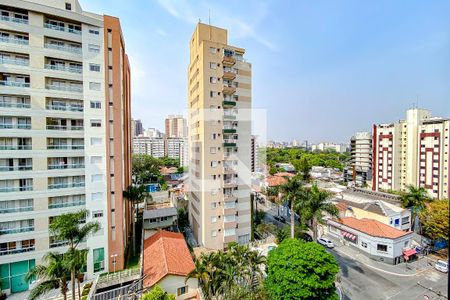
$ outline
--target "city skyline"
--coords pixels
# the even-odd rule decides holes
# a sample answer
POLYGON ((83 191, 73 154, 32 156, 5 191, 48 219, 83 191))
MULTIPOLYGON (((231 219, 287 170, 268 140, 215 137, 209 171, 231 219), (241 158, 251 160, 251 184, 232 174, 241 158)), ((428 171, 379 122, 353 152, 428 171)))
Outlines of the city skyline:
POLYGON ((267 109, 267 139, 284 140, 300 139, 315 142, 326 141, 347 142, 355 132, 370 130, 373 123, 381 123, 402 118, 404 111, 414 105, 435 111, 437 116, 450 116, 450 108, 447 104, 450 91, 444 80, 449 77, 450 62, 447 58, 449 49, 448 20, 445 12, 450 10, 449 4, 442 1, 430 3, 409 2, 408 5, 383 1, 369 6, 352 1, 345 1, 338 4, 291 2, 279 5, 272 1, 250 1, 243 4, 231 1, 225 5, 211 2, 159 1, 137 2, 133 5, 120 1, 110 1, 107 8, 100 0, 82 1, 81 5, 87 10, 100 11, 113 15, 120 15, 127 40, 133 74, 133 117, 142 120, 146 127, 164 128, 164 117, 174 112, 185 113, 187 93, 185 82, 188 61, 187 46, 192 28, 199 21, 208 22, 208 11, 211 11, 211 25, 228 28, 236 33, 229 42, 242 45, 252 53, 247 58, 255 64, 253 98, 256 109, 267 109), (389 106, 389 111, 383 108, 389 106))

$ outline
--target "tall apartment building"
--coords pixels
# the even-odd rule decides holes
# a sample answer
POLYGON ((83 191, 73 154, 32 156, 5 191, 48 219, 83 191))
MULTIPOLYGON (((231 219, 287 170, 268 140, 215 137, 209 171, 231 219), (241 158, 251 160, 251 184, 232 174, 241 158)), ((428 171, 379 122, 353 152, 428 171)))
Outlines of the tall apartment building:
POLYGON ((228 45, 227 30, 216 27, 198 23, 190 41, 190 62, 188 70, 189 145, 190 197, 189 219, 195 236, 200 245, 213 249, 223 249, 229 242, 247 243, 250 239, 250 192, 251 158, 250 136, 251 132, 251 64, 244 60, 244 49, 228 45))
POLYGON ((371 181, 372 177, 372 137, 371 133, 367 132, 358 132, 350 139, 350 147, 351 159, 348 166, 344 170, 344 181, 349 182, 354 182, 358 186, 362 186, 371 181))
POLYGON ((130 84, 130 71, 119 20, 114 17, 84 12, 76 0, 2 0, 0 7, 0 214, 0 269, 1 289, 13 293, 28 290, 28 283, 23 276, 30 268, 41 263, 42 256, 49 251, 66 251, 66 243, 50 235, 48 228, 54 216, 87 208, 90 212, 86 219, 99 221, 102 229, 80 245, 89 249, 87 264, 87 276, 91 277, 98 272, 112 270, 111 255, 115 255, 116 270, 124 266, 124 248, 129 238, 130 206, 122 197, 123 190, 131 181, 130 84))
POLYGON ((179 161, 181 166, 187 166, 187 156, 188 158, 187 149, 187 139, 183 138, 166 138, 165 141, 165 156, 171 158, 180 160, 179 161))
POLYGON ((165 137, 168 138, 183 138, 187 137, 187 126, 186 119, 182 117, 184 116, 178 115, 169 115, 165 120, 165 137))
POLYGON ((133 142, 133 153, 136 154, 147 154, 157 158, 160 158, 165 156, 165 140, 162 138, 153 138, 145 137, 139 136, 141 137, 134 137, 133 142))
POLYGON ((373 125, 373 190, 389 190, 406 191, 408 185, 424 187, 433 198, 450 198, 449 179, 450 159, 449 136, 450 120, 445 118, 433 117, 430 110, 413 108, 407 111, 405 120, 388 124, 373 125))
POLYGON ((135 127, 134 136, 140 136, 142 135, 144 131, 142 121, 139 119, 135 120, 134 119, 135 127))

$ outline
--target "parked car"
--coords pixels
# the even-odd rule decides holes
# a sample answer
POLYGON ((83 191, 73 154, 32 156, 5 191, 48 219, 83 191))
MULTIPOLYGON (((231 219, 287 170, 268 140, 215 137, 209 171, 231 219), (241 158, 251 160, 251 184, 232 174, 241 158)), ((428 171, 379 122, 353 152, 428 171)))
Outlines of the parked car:
POLYGON ((299 238, 303 240, 308 242, 312 242, 313 240, 313 238, 311 237, 312 236, 306 233, 301 233, 303 234, 300 234, 299 238))
POLYGON ((317 242, 322 245, 327 247, 328 248, 334 248, 334 246, 335 246, 333 242, 325 238, 322 237, 318 239, 317 242))
POLYGON ((448 262, 446 261, 441 260, 437 260, 434 266, 436 270, 446 273, 448 273, 448 262))

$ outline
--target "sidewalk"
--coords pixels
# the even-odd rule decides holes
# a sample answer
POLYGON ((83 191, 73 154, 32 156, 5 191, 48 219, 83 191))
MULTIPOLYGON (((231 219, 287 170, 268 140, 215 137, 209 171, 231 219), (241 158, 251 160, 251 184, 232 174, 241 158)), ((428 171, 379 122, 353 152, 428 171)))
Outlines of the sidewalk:
POLYGON ((326 236, 335 243, 334 251, 342 255, 346 256, 355 260, 373 269, 389 274, 397 276, 414 276, 425 271, 433 268, 433 261, 424 257, 419 257, 419 259, 413 261, 406 264, 402 263, 397 265, 393 265, 373 260, 361 252, 357 249, 349 245, 343 245, 340 241, 332 237, 326 236))

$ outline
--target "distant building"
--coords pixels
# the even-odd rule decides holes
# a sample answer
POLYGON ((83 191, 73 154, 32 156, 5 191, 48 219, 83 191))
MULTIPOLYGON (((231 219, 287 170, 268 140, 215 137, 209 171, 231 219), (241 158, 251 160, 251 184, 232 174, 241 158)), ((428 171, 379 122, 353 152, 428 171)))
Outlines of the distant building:
POLYGON ((187 124, 186 119, 182 117, 184 116, 178 115, 169 115, 165 120, 165 134, 166 138, 186 138, 187 136, 187 124))
POLYGON ((164 139, 160 138, 137 137, 136 136, 133 140, 133 153, 136 154, 147 154, 157 158, 164 157, 165 155, 165 143, 164 139))
POLYGON ((252 136, 251 139, 251 172, 255 172, 259 167, 258 166, 259 159, 258 155, 259 149, 259 145, 258 145, 256 136, 252 136))
POLYGON ((159 230, 178 231, 177 222, 177 209, 169 195, 168 191, 162 191, 158 192, 152 192, 152 201, 144 204, 143 221, 144 239, 154 234, 159 230))
POLYGON ((143 135, 144 137, 155 138, 163 138, 164 136, 164 134, 157 129, 155 128, 149 128, 145 130, 144 129, 143 135))
POLYGON ((351 159, 348 165, 344 170, 344 182, 353 182, 357 186, 363 186, 372 179, 372 137, 371 133, 367 132, 357 132, 351 139, 350 143, 350 147, 351 159))
POLYGON ((408 185, 424 187, 433 198, 450 198, 449 180, 450 174, 450 145, 449 141, 450 133, 450 122, 447 118, 433 117, 430 110, 414 108, 406 111, 406 119, 394 123, 373 125, 373 172, 372 187, 374 191, 387 190, 406 191, 408 185))
POLYGON ((141 136, 143 133, 143 125, 141 120, 139 118, 138 120, 134 120, 135 132, 135 136, 141 136))
POLYGON ((311 145, 311 150, 314 151, 325 151, 330 150, 334 151, 338 153, 342 153, 347 151, 347 145, 343 144, 338 144, 325 142, 321 142, 321 143, 311 145))
POLYGON ((187 150, 188 152, 187 143, 187 139, 185 138, 166 138, 165 141, 165 156, 170 158, 177 159, 180 161, 180 165, 183 166, 187 166, 188 163, 187 158, 187 150))

